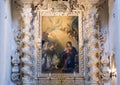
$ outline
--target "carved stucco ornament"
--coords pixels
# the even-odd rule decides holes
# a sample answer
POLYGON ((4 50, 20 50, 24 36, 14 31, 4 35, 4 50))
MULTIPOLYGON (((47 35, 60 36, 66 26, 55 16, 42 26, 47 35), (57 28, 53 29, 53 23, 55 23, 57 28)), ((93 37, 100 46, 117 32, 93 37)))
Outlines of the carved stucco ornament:
POLYGON ((32 45, 31 38, 32 36, 30 31, 31 29, 31 25, 32 15, 31 10, 32 12, 31 3, 32 5, 32 0, 21 0, 23 4, 23 9, 22 7, 23 11, 21 14, 23 20, 24 26, 22 33, 24 35, 22 39, 21 40, 21 44, 22 42, 23 46, 21 46, 21 50, 23 54, 21 60, 23 64, 22 69, 21 67, 22 74, 23 72, 22 81, 23 85, 29 85, 34 83, 34 78, 32 77, 34 77, 32 69, 33 65, 32 60, 32 45))
POLYGON ((88 81, 89 79, 89 84, 92 85, 98 85, 100 84, 99 80, 100 82, 100 68, 99 70, 100 66, 99 68, 100 60, 99 61, 100 57, 100 53, 99 48, 100 50, 99 45, 99 37, 98 39, 99 31, 99 26, 97 27, 95 26, 100 24, 97 23, 98 17, 98 10, 95 4, 98 3, 99 0, 95 0, 97 1, 92 1, 91 0, 89 5, 88 3, 89 1, 86 1, 86 10, 85 8, 86 12, 85 10, 84 15, 86 15, 85 17, 85 21, 86 25, 85 28, 87 35, 85 37, 87 41, 88 39, 88 59, 89 57, 88 66, 89 70, 88 71, 89 78, 88 81))
POLYGON ((114 67, 112 67, 114 60, 113 56, 114 58, 114 52, 112 50, 109 55, 107 54, 106 54, 103 56, 102 57, 101 61, 102 65, 102 69, 101 74, 103 82, 108 82, 113 75, 112 76, 113 72, 110 71, 116 67, 112 68, 114 67))
POLYGON ((20 62, 20 56, 16 48, 16 51, 12 54, 11 61, 12 66, 11 73, 12 71, 11 76, 11 78, 13 82, 19 83, 20 81, 20 64, 19 66, 20 62))
MULTIPOLYGON (((96 85, 100 84, 97 82, 100 80, 99 77, 99 66, 98 68, 99 60, 99 56, 95 54, 99 54, 99 47, 96 45, 99 45, 98 41, 99 42, 97 37, 95 36, 98 35, 98 30, 99 26, 100 25, 96 24, 98 17, 96 5, 100 0, 85 0, 84 2, 81 0, 76 1, 78 0, 73 0, 75 2, 72 2, 72 0, 68 0, 70 1, 63 3, 61 2, 54 5, 56 3, 50 3, 53 1, 49 0, 21 0, 23 4, 23 10, 21 14, 23 20, 24 26, 20 34, 24 35, 21 39, 20 44, 21 42, 21 50, 24 55, 23 54, 21 60, 23 64, 23 65, 21 69, 22 73, 23 71, 23 75, 22 77, 23 81, 22 81, 24 85, 26 85, 26 83, 31 83, 33 79, 33 72, 31 71, 33 66, 31 65, 33 64, 32 59, 33 54, 32 53, 31 45, 32 43, 30 39, 31 39, 31 33, 33 32, 30 32, 31 26, 31 22, 34 17, 34 16, 32 13, 33 10, 30 5, 33 4, 34 4, 34 9, 36 6, 36 10, 33 11, 36 11, 36 15, 40 15, 35 17, 35 19, 34 24, 33 22, 35 28, 33 33, 34 35, 34 42, 36 53, 35 55, 38 56, 37 53, 38 52, 39 52, 41 44, 40 43, 40 38, 38 33, 39 29, 39 17, 41 15, 37 14, 41 10, 48 11, 49 13, 50 14, 55 12, 54 16, 55 15, 58 15, 60 16, 67 12, 66 16, 70 14, 72 14, 71 15, 76 13, 78 16, 80 12, 78 11, 82 10, 84 12, 83 14, 86 21, 85 29, 89 30, 85 32, 89 35, 84 36, 86 37, 86 41, 88 38, 88 50, 89 48, 88 56, 89 60, 88 65, 87 65, 90 70, 89 71, 89 76, 91 84, 95 83, 96 85), (57 13, 58 11, 58 14, 57 13), (22 45, 23 44, 25 45, 22 45)), ((55 81, 58 83, 60 83, 60 81, 55 81)), ((44 12, 47 13, 44 15, 48 14, 48 13, 44 12)), ((83 55, 82 52, 81 55, 83 55)), ((67 84, 68 83, 64 84, 67 85, 67 84)), ((44 14, 43 11, 42 13, 44 14)), ((81 47, 80 49, 82 49, 81 47)), ((45 81, 44 83, 46 83, 45 81)))
POLYGON ((104 81, 109 81, 110 77, 110 70, 109 72, 110 68, 109 65, 110 59, 109 61, 109 56, 106 55, 102 57, 101 62, 103 66, 102 69, 102 73, 101 74, 103 82, 104 81))

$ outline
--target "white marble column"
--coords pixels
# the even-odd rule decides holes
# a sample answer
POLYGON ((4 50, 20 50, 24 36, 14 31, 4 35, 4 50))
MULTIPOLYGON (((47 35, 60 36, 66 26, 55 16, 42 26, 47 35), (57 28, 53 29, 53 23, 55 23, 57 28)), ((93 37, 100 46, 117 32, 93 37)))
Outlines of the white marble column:
POLYGON ((113 50, 115 54, 115 59, 117 71, 117 78, 116 76, 117 84, 115 85, 119 85, 120 83, 120 0, 110 0, 108 1, 109 11, 109 24, 108 22, 109 26, 109 38, 110 44, 109 42, 110 46, 110 51, 113 50))
POLYGON ((23 81, 23 85, 31 85, 33 82, 33 74, 32 69, 33 65, 32 62, 32 58, 33 54, 32 56, 32 51, 31 44, 32 46, 31 37, 31 30, 30 32, 31 28, 31 24, 32 16, 31 9, 32 11, 31 4, 31 0, 27 1, 22 0, 24 5, 23 4, 24 8, 23 6, 23 11, 21 15, 22 15, 23 23, 24 23, 24 27, 22 31, 23 36, 24 35, 21 41, 21 45, 23 45, 21 47, 23 55, 21 61, 22 59, 23 65, 23 66, 21 70, 22 70, 23 74, 22 81, 23 81))
POLYGON ((0 0, 0 85, 10 85, 10 79, 11 81, 10 77, 11 69, 11 64, 10 60, 11 62, 10 56, 11 58, 11 52, 12 54, 11 49, 11 37, 12 39, 11 34, 11 0, 0 0))
POLYGON ((99 59, 100 61, 99 55, 100 57, 99 52, 100 54, 99 49, 99 42, 98 38, 99 34, 98 36, 99 30, 98 32, 99 24, 98 26, 97 21, 98 17, 97 10, 96 6, 92 5, 91 6, 90 4, 87 12, 87 16, 86 18, 88 21, 87 29, 89 30, 88 33, 88 49, 89 51, 88 56, 89 60, 88 65, 89 71, 88 76, 89 74, 89 82, 90 80, 89 85, 99 85, 100 80, 99 76, 100 78, 99 73, 99 59))
POLYGON ((117 76, 116 81, 117 81, 116 85, 119 85, 120 83, 120 0, 116 0, 116 5, 117 3, 116 7, 117 5, 117 15, 116 20, 117 18, 118 29, 117 27, 118 31, 118 37, 117 41, 118 39, 118 43, 117 46, 118 44, 117 49, 117 55, 116 53, 117 59, 115 56, 116 62, 117 72, 117 76))

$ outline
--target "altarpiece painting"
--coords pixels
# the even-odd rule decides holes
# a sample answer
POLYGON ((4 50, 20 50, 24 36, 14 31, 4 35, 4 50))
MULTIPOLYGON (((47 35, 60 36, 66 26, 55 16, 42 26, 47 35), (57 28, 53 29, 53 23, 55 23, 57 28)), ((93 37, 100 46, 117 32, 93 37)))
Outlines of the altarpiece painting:
POLYGON ((78 40, 79 42, 78 35, 78 16, 42 16, 42 62, 42 73, 68 73, 79 72, 79 68, 78 51, 78 40))
POLYGON ((76 75, 76 77, 83 77, 84 75, 84 57, 83 52, 84 54, 83 45, 83 37, 82 20, 82 15, 80 11, 70 12, 71 13, 64 12, 66 13, 58 12, 50 12, 42 10, 39 14, 39 34, 38 32, 40 39, 40 49, 42 49, 38 52, 40 53, 37 60, 38 64, 37 62, 38 73, 39 77, 43 76, 48 78, 49 74, 56 78, 60 76, 58 75, 64 75, 64 77, 73 77, 73 75, 76 75), (39 65, 39 69, 38 67, 39 65))
MULTIPOLYGON (((98 1, 92 0, 94 1, 89 2, 89 0, 85 1, 79 0, 13 0, 14 4, 13 2, 13 9, 14 7, 13 14, 19 16, 21 17, 17 17, 15 16, 13 19, 13 23, 14 23, 12 27, 15 27, 14 37, 15 37, 16 49, 12 56, 11 61, 12 70, 11 79, 18 85, 74 85, 83 85, 88 81, 87 83, 94 84, 98 84, 101 79, 100 76, 101 76, 100 71, 101 66, 107 66, 104 68, 108 67, 105 63, 100 61, 102 58, 106 60, 108 56, 106 57, 102 54, 106 51, 102 52, 104 48, 103 44, 104 38, 107 39, 107 29, 101 28, 103 27, 101 21, 104 17, 99 16, 100 10, 98 10, 99 7, 97 3, 100 1, 96 0, 98 1), (101 20, 99 19, 102 18, 101 20)), ((103 72, 103 78, 107 78, 105 77, 103 72)), ((106 73, 106 71, 106 70, 102 71, 106 73)), ((109 72, 109 70, 107 70, 107 72, 109 72)))

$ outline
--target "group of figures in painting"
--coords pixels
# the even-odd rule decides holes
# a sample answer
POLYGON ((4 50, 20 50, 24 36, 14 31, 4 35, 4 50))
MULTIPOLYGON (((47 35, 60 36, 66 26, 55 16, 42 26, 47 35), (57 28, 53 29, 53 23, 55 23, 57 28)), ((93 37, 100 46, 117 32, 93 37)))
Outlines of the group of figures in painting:
POLYGON ((41 25, 43 26, 42 33, 42 56, 41 60, 42 64, 42 73, 68 73, 79 72, 79 68, 78 45, 78 17, 74 16, 62 16, 64 17, 58 16, 44 16, 42 20, 43 24, 41 25))
POLYGON ((64 50, 62 51, 64 52, 58 53, 57 54, 55 47, 55 43, 50 43, 46 41, 43 41, 43 45, 42 60, 42 71, 43 73, 50 72, 57 73, 55 72, 59 73, 57 72, 64 73, 71 73, 75 72, 73 71, 78 72, 78 53, 75 47, 73 47, 71 42, 69 40, 66 44, 66 46, 64 50))

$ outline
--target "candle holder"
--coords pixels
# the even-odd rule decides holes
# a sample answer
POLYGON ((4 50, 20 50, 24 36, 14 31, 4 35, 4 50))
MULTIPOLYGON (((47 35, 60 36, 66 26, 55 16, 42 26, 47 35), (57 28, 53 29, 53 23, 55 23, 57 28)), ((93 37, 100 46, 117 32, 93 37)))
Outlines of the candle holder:
POLYGON ((48 75, 48 79, 51 80, 51 75, 53 74, 49 73, 48 75))
POLYGON ((76 72, 74 71, 73 75, 74 73, 74 80, 76 77, 76 72))
POLYGON ((49 73, 48 75, 48 79, 49 85, 53 85, 51 83, 51 75, 53 74, 49 73))
POLYGON ((76 72, 74 70, 73 76, 74 74, 74 85, 75 85, 76 76, 76 72))

